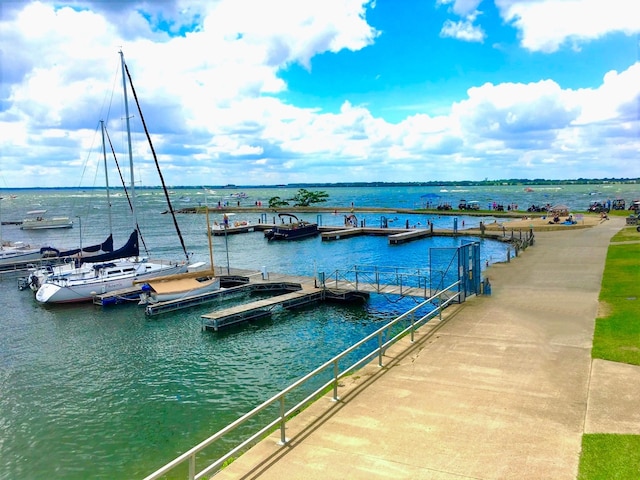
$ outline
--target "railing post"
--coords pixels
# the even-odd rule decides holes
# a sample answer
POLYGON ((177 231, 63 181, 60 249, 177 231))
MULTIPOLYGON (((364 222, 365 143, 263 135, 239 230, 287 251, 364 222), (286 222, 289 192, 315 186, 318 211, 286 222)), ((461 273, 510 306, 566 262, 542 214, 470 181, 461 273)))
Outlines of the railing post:
POLYGON ((415 312, 412 312, 411 317, 411 343, 415 342, 414 341, 415 323, 415 312))
POLYGON ((195 478, 195 469, 196 471, 195 464, 195 454, 194 454, 189 457, 189 480, 194 480, 195 478))
POLYGON ((357 264, 355 267, 354 265, 355 279, 355 286, 357 292, 358 290, 358 284, 359 280, 358 275, 357 264))
POLYGON ((286 432, 285 425, 286 427, 285 408, 285 401, 283 394, 280 398, 280 429, 281 437, 280 444, 285 446, 287 442, 286 437, 286 432))
POLYGON ((383 360, 382 356, 383 356, 382 346, 383 342, 382 333, 381 331, 378 335, 378 348, 379 352, 378 359, 379 368, 383 366, 383 360))
POLYGON ((339 400, 338 393, 338 383, 339 369, 338 362, 337 359, 334 363, 334 380, 333 397, 333 401, 337 401, 339 400))

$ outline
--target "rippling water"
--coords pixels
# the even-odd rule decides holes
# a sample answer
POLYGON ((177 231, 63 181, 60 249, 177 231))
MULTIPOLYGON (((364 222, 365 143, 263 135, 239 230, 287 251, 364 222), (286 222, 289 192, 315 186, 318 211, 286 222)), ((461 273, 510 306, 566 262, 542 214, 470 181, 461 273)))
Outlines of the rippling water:
MULTIPOLYGON (((32 478, 73 479, 126 479, 143 477, 224 426, 414 304, 409 298, 397 303, 376 295, 364 306, 325 304, 296 311, 277 311, 272 318, 217 334, 200 330, 200 314, 249 299, 237 298, 190 310, 148 319, 136 304, 102 308, 86 305, 41 307, 29 291, 18 291, 14 280, 0 282, 0 479, 32 478)), ((385 237, 363 237, 324 243, 319 238, 289 243, 267 243, 260 232, 213 239, 216 264, 225 265, 228 251, 230 266, 309 275, 357 265, 420 267, 428 265, 430 247, 456 247, 460 239, 436 238, 390 247, 385 237)), ((104 199, 93 200, 95 192, 52 191, 17 191, 17 198, 2 203, 2 220, 21 219, 25 211, 44 205, 52 212, 82 217, 70 231, 24 232, 13 226, 3 226, 2 238, 71 247, 79 243, 80 232, 86 245, 104 240, 108 230, 104 199)), ((158 213, 165 209, 160 193, 144 191, 139 195, 141 228, 154 257, 180 256, 169 216, 158 213)), ((376 189, 331 189, 330 203, 338 205, 370 205, 409 208, 418 204, 426 189, 389 187, 376 189)), ((203 216, 183 215, 178 218, 188 247, 195 259, 209 259, 203 216)), ((483 201, 502 195, 506 202, 532 198, 511 187, 502 191, 436 192, 456 198, 462 194, 483 201)), ((395 215, 387 217, 401 225, 434 222, 437 227, 451 228, 452 217, 395 215)), ((505 245, 482 240, 482 263, 504 259, 505 245)), ((115 244, 123 243, 131 226, 128 217, 114 218, 115 244)), ((584 188, 570 192, 549 192, 565 203, 590 200, 584 188)), ((245 202, 266 201, 272 196, 289 196, 291 191, 256 189, 245 202)), ((206 201, 202 194, 176 191, 176 207, 206 201)), ((343 216, 322 214, 323 224, 342 224, 343 216)), ((380 221, 380 214, 360 215, 371 226, 380 221)), ((114 211, 122 211, 125 199, 114 197, 114 211)), ((257 215, 239 215, 235 218, 257 221, 257 215)), ((460 217, 471 225, 480 219, 460 217)))

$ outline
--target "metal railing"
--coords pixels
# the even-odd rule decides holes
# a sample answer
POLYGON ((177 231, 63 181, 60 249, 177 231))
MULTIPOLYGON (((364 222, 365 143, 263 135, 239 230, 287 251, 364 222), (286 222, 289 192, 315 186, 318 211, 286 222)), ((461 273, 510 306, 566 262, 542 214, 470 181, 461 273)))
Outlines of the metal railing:
POLYGON ((431 294, 430 276, 432 272, 428 269, 413 269, 401 267, 377 267, 355 266, 349 269, 339 269, 327 274, 323 272, 319 274, 320 284, 323 288, 330 289, 352 288, 358 291, 362 290, 383 293, 393 286, 399 288, 392 293, 402 295, 416 295, 417 290, 421 291, 420 297, 428 298, 431 294))
POLYGON ((263 437, 276 429, 280 429, 280 445, 286 445, 289 440, 285 435, 286 422, 304 407, 311 403, 328 389, 332 389, 334 402, 339 400, 338 392, 339 380, 357 369, 377 356, 379 367, 383 366, 383 357, 387 348, 409 333, 412 343, 416 329, 437 315, 442 319, 442 311, 460 295, 458 281, 422 302, 345 350, 241 417, 148 476, 144 480, 156 480, 188 461, 188 480, 200 479, 217 471, 229 460, 258 441, 263 437), (278 416, 201 471, 196 472, 196 456, 208 447, 261 413, 274 406, 278 407, 278 416), (330 374, 332 378, 293 406, 287 409, 285 401, 289 394, 303 385, 325 373, 330 374), (341 371, 340 362, 365 344, 377 338, 377 347, 341 371), (391 336, 392 330, 402 322, 409 321, 409 325, 391 336), (426 314, 416 318, 419 310, 436 306, 426 314))

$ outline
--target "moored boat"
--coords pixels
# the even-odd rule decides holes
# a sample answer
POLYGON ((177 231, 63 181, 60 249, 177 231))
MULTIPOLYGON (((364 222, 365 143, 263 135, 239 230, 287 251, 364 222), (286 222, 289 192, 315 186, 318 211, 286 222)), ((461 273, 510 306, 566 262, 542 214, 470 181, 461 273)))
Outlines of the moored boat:
POLYGON ((142 288, 139 304, 144 305, 167 301, 176 300, 200 295, 220 290, 220 279, 216 277, 213 271, 201 271, 199 272, 193 272, 167 277, 160 277, 144 282, 142 288))
POLYGON ((312 223, 298 219, 295 215, 286 213, 280 213, 279 216, 281 223, 273 228, 265 231, 264 235, 269 240, 294 240, 319 235, 318 224, 316 223, 312 223), (288 222, 284 221, 288 218, 288 222))
MULTIPOLYGON (((136 280, 187 272, 189 262, 189 258, 176 221, 174 216, 174 224, 185 254, 186 260, 180 262, 151 260, 139 257, 138 224, 135 212, 135 184, 132 172, 130 188, 131 198, 130 204, 134 228, 127 243, 122 248, 104 255, 97 255, 91 258, 91 263, 81 265, 71 271, 65 271, 58 275, 49 276, 36 292, 36 300, 41 303, 65 303, 89 301, 96 295, 131 287, 136 280)), ((122 70, 123 90, 130 168, 133 173, 133 163, 131 133, 128 110, 126 74, 127 69, 122 52, 120 52, 122 70)), ((170 204, 166 187, 162 181, 167 201, 170 204)), ((136 100, 141 119, 142 113, 136 100)), ((103 136, 103 152, 104 156, 104 140, 103 136)), ((173 217, 173 208, 170 209, 173 217)))
POLYGON ((12 267, 22 263, 41 259, 43 255, 41 249, 32 247, 22 242, 16 242, 14 243, 6 244, 4 245, 0 244, 0 268, 7 267, 12 267))
POLYGON ((21 229, 26 230, 58 229, 65 228, 70 228, 73 226, 73 222, 68 216, 60 216, 48 217, 44 216, 48 210, 33 210, 28 212, 27 213, 27 217, 24 218, 20 227, 21 229))
POLYGON ((154 262, 148 262, 143 259, 124 259, 118 261, 99 264, 92 264, 90 269, 81 269, 67 275, 55 276, 48 279, 38 290, 36 294, 36 300, 41 303, 75 303, 89 301, 96 295, 127 288, 133 286, 133 282, 138 279, 166 275, 172 273, 186 272, 186 264, 162 264, 154 262))

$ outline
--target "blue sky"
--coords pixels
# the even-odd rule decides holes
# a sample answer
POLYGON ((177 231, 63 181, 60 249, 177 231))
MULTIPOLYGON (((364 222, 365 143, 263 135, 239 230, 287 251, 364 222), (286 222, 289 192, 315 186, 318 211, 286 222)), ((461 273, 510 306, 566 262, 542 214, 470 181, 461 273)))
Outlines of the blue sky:
MULTIPOLYGON (((104 118, 120 163, 126 165, 118 65, 120 47, 124 52, 166 182, 171 185, 248 185, 356 181, 448 181, 514 178, 549 179, 640 177, 640 74, 639 45, 640 19, 632 0, 271 0, 101 2, 79 1, 63 2, 0 1, 0 69, 0 187, 89 186, 104 184, 97 124, 104 118)), ((160 184, 135 108, 131 105, 136 182, 146 186, 160 184)))

